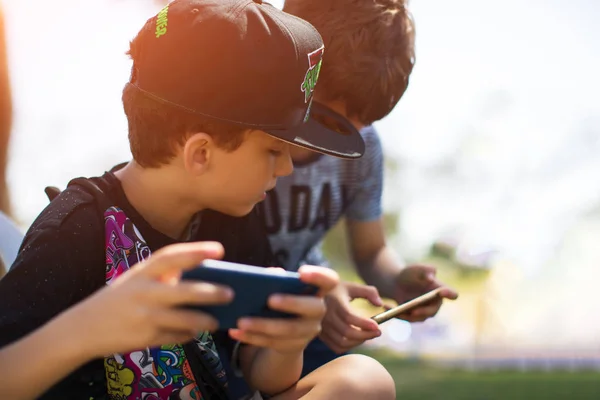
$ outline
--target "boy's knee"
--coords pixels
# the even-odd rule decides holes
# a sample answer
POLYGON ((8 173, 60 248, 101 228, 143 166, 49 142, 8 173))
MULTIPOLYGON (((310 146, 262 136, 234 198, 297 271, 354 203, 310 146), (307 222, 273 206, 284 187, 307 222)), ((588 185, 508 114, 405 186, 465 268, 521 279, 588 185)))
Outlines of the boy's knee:
POLYGON ((395 387, 395 382, 390 374, 381 363, 370 357, 363 355, 354 354, 341 357, 336 360, 336 378, 338 378, 348 392, 353 394, 357 398, 370 398, 383 400, 396 398, 395 387))

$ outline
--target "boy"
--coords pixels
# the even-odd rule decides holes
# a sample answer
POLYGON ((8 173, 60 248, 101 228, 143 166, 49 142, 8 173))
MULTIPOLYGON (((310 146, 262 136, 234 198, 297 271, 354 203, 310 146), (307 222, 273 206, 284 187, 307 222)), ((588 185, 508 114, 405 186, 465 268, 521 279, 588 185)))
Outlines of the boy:
MULTIPOLYGON (((321 38, 311 25, 257 0, 175 0, 148 21, 129 46, 133 63, 130 81, 123 90, 123 103, 129 126, 129 141, 134 160, 97 178, 74 180, 36 219, 29 231, 13 268, 0 283, 0 346, 22 336, 107 284, 111 285, 119 276, 160 248, 178 241, 219 241, 225 249, 224 260, 259 265, 268 265, 268 243, 253 209, 279 177, 291 173, 290 143, 354 155, 363 148, 329 146, 329 131, 305 132, 303 124, 310 106, 323 47, 321 38)), ((208 321, 193 342, 155 347, 123 354, 108 355, 86 364, 45 394, 44 398, 77 399, 124 398, 197 399, 227 398, 227 377, 223 371, 229 361, 231 338, 243 344, 231 361, 237 363, 251 387, 263 393, 296 399, 307 394, 329 398, 394 398, 393 381, 379 363, 349 358, 330 365, 299 382, 303 348, 318 332, 324 307, 321 297, 274 296, 270 301, 271 308, 298 314, 298 319, 284 320, 240 319, 237 329, 210 334, 216 327, 208 321), (346 371, 350 368, 360 374, 368 374, 375 382, 360 383, 346 371)), ((302 279, 321 287, 321 296, 335 286, 336 278, 318 268, 301 271, 302 279)), ((174 338, 188 337, 191 324, 172 331, 174 338)), ((216 293, 204 303, 220 304, 228 300, 216 293)))
MULTIPOLYGON (((327 51, 324 55, 319 87, 316 91, 312 113, 335 112, 349 124, 360 130, 365 142, 365 156, 359 160, 350 162, 314 154, 299 148, 291 149, 295 170, 293 174, 280 180, 277 186, 260 205, 273 249, 278 259, 277 264, 289 270, 296 270, 301 264, 326 265, 319 248, 324 236, 342 217, 346 217, 346 225, 354 265, 362 278, 377 289, 355 285, 348 286, 350 293, 339 290, 328 298, 328 309, 320 337, 327 346, 318 340, 306 350, 304 374, 365 341, 381 335, 377 324, 352 312, 349 298, 366 297, 376 305, 382 304, 376 291, 401 303, 441 285, 435 280, 435 268, 420 265, 406 266, 385 241, 381 206, 383 159, 380 141, 372 124, 389 114, 405 92, 414 63, 414 24, 405 0, 375 0, 371 1, 349 0, 286 0, 283 10, 312 23, 322 35, 327 51)), ((441 300, 403 316, 407 321, 420 321, 435 315, 441 304, 441 300)), ((454 299, 458 295, 450 289, 445 289, 441 297, 454 299)))

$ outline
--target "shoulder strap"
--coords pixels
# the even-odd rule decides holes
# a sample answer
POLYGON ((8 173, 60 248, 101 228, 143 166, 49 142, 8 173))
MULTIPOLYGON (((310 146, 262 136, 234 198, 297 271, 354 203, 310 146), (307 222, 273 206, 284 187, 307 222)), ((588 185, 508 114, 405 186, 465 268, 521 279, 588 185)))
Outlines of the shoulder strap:
MULTIPOLYGON (((76 185, 84 188, 91 194, 93 194, 97 202, 103 203, 98 205, 104 210, 111 206, 110 201, 106 192, 102 190, 102 188, 91 180, 84 178, 75 178, 70 181, 67 186, 71 186, 76 185)), ((62 191, 56 186, 47 186, 44 190, 49 200, 52 201, 59 196, 62 191)))
POLYGON ((82 178, 75 178, 69 182, 67 186, 79 186, 85 188, 87 192, 94 195, 94 197, 100 209, 104 211, 113 206, 112 201, 109 195, 108 191, 103 190, 101 186, 90 179, 82 178))
POLYGON ((51 201, 55 199, 61 192, 62 191, 58 188, 53 186, 49 186, 45 188, 45 192, 50 202, 51 201))
POLYGON ((199 353, 200 351, 197 344, 193 340, 183 345, 183 350, 202 395, 202 400, 226 400, 230 398, 220 382, 216 379, 212 370, 206 363, 205 358, 199 353))

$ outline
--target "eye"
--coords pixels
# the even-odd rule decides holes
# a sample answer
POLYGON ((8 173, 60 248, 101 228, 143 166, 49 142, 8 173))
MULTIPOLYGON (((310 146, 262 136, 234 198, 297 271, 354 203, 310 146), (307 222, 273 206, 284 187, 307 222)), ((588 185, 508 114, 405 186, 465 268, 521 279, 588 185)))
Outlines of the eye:
POLYGON ((277 149, 271 149, 270 148, 269 153, 272 155, 276 157, 278 157, 282 155, 282 151, 277 149))

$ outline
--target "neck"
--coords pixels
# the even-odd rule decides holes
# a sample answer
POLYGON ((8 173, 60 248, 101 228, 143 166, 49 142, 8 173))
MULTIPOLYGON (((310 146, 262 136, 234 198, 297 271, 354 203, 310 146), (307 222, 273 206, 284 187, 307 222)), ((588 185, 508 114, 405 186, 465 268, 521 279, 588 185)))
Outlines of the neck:
MULTIPOLYGON (((351 122, 356 129, 360 131, 364 126, 364 125, 354 118, 348 116, 346 112, 346 108, 343 102, 339 101, 322 101, 316 98, 313 100, 322 104, 339 114, 343 116, 351 122)), ((313 151, 302 148, 296 146, 292 146, 291 151, 291 156, 293 161, 300 162, 305 162, 317 157, 319 155, 313 151)))
POLYGON ((137 211, 153 228, 174 239, 182 238, 191 219, 200 209, 197 204, 193 204, 180 194, 182 183, 173 179, 170 170, 173 166, 166 166, 159 168, 144 168, 132 161, 122 169, 114 173, 121 182, 123 189, 128 200, 137 211))

